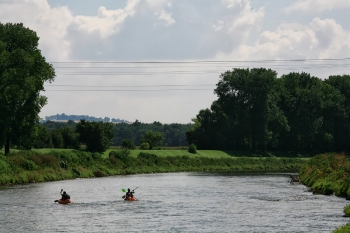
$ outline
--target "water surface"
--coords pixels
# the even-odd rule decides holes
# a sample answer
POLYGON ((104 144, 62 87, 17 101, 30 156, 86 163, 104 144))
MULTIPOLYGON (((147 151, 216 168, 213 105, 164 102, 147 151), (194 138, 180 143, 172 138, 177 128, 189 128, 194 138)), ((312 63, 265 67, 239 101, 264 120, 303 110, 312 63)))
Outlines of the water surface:
POLYGON ((148 174, 72 180, 15 186, 8 189, 0 190, 0 232, 246 232, 294 232, 331 232, 336 228, 347 223, 348 219, 343 217, 343 208, 349 202, 344 199, 333 196, 315 195, 307 191, 305 186, 298 184, 292 185, 288 183, 289 179, 288 174, 278 173, 191 172, 182 173, 148 174), (54 204, 54 200, 60 197, 59 193, 62 188, 70 194, 73 204, 69 205, 54 204), (126 202, 120 197, 124 194, 121 189, 136 188, 135 195, 140 201, 134 202, 126 202))

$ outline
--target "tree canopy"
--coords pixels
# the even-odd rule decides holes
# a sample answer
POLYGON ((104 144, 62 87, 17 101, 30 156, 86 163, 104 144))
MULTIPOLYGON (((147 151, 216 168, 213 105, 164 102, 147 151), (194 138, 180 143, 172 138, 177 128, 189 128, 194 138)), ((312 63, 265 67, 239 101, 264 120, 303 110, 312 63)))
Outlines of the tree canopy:
POLYGON ((152 150, 155 146, 156 147, 161 144, 164 138, 163 134, 159 133, 160 132, 146 131, 141 137, 141 143, 148 143, 150 148, 148 149, 152 150))
POLYGON ((304 151, 315 153, 331 151, 350 152, 350 75, 336 76, 331 76, 327 79, 322 80, 307 73, 289 73, 277 78, 277 72, 262 68, 254 68, 252 69, 234 69, 221 74, 220 79, 214 92, 218 95, 218 99, 213 102, 210 109, 202 109, 193 120, 194 124, 186 133, 188 144, 194 144, 200 149, 241 150, 274 150, 299 152, 304 151))
POLYGON ((88 122, 84 120, 81 120, 76 126, 76 132, 79 133, 79 141, 86 144, 86 147, 87 151, 94 152, 104 152, 110 145, 114 136, 114 132, 112 123, 100 122, 88 122))
POLYGON ((54 81, 55 73, 53 66, 46 61, 38 47, 39 38, 35 32, 25 27, 21 23, 17 24, 8 23, 4 24, 0 24, 0 130, 0 146, 5 146, 5 154, 9 153, 11 143, 14 144, 21 144, 30 146, 34 142, 33 127, 39 120, 38 115, 41 109, 47 102, 47 98, 39 93, 44 90, 44 83, 54 81))

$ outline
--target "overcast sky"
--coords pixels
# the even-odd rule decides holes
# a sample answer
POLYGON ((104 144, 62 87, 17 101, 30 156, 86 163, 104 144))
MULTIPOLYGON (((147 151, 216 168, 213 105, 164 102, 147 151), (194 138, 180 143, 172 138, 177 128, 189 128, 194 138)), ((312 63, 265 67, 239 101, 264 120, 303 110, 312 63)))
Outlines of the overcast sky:
POLYGON ((68 115, 85 115, 125 119, 133 123, 136 119, 147 124, 156 121, 163 123, 190 123, 200 110, 208 108, 217 97, 213 93, 221 73, 236 67, 248 68, 265 67, 277 71, 279 76, 291 72, 306 72, 323 79, 331 75, 350 74, 350 0, 344 0, 159 0, 0 0, 0 23, 22 23, 27 27, 37 32, 40 38, 39 47, 49 63, 53 64, 57 75, 53 83, 44 85, 46 90, 43 94, 48 97, 48 104, 41 110, 40 117, 64 113, 68 115))

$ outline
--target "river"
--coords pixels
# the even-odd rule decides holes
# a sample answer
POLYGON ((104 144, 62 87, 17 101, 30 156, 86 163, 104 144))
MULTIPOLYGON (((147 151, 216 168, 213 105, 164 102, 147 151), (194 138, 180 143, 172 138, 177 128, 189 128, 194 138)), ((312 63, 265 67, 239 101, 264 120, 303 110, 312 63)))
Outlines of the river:
POLYGON ((349 202, 344 199, 333 196, 314 195, 308 191, 307 187, 300 184, 289 185, 289 175, 284 173, 248 173, 226 172, 190 172, 180 173, 144 174, 101 178, 81 179, 23 185, 19 185, 0 190, 0 232, 136 232, 260 232, 275 233, 288 232, 306 232, 310 233, 331 232, 336 228, 347 223, 348 219, 343 216, 343 208, 349 202), (59 193, 62 188, 68 192, 73 203, 69 205, 54 204, 54 200, 60 197, 59 193), (134 202, 122 201, 123 189, 136 188, 135 195, 139 200, 134 202))

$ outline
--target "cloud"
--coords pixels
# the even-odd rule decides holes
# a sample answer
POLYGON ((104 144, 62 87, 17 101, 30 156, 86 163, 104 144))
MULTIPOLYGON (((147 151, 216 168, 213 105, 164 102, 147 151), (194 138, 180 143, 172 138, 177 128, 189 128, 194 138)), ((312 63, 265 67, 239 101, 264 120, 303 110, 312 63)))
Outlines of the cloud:
MULTIPOLYGON (((342 26, 340 20, 316 18, 317 14, 309 13, 307 22, 304 17, 296 20, 281 14, 271 14, 282 10, 286 3, 262 5, 261 1, 252 1, 246 0, 198 1, 178 0, 174 1, 164 0, 125 0, 123 5, 117 4, 112 0, 105 6, 100 5, 93 9, 94 15, 82 14, 74 15, 68 7, 50 7, 46 0, 18 0, 8 1, 0 0, 0 22, 22 22, 37 33, 40 38, 39 47, 48 61, 69 62, 61 66, 72 66, 72 69, 60 67, 55 63, 57 77, 54 84, 58 85, 123 86, 133 87, 139 85, 195 85, 206 84, 215 85, 221 72, 232 67, 232 63, 222 64, 191 64, 187 66, 180 64, 149 64, 144 67, 139 64, 114 64, 114 61, 152 61, 177 60, 181 61, 198 60, 250 60, 324 58, 336 58, 347 57, 350 52, 350 33, 346 25, 342 26), (78 64, 83 61, 92 62, 78 64), (119 66, 114 69, 109 66, 119 66), (71 71, 76 74, 68 75, 71 71)), ((199 109, 208 107, 215 98, 212 90, 192 91, 148 91, 142 92, 112 91, 90 92, 86 91, 74 92, 48 91, 43 94, 49 97, 49 104, 43 108, 42 116, 60 113, 116 117, 131 120, 139 119, 144 122, 152 122, 156 120, 163 122, 187 122, 198 113, 199 109)), ((293 10, 306 11, 310 9, 320 10, 332 7, 337 8, 336 2, 343 8, 349 7, 349 2, 336 0, 327 2, 305 0, 295 2, 284 9, 285 13, 293 10)), ((278 67, 271 64, 265 64, 276 70, 289 68, 289 64, 278 67)), ((251 67, 258 64, 247 63, 241 66, 251 67)), ((77 3, 70 1, 69 6, 78 7, 77 3)), ((300 66, 296 71, 301 71, 300 66)))
MULTIPOLYGON (((327 19, 323 20, 319 18, 314 18, 308 25, 304 25, 295 23, 285 23, 280 25, 273 31, 263 31, 257 41, 253 45, 243 44, 236 49, 232 50, 230 54, 218 53, 215 59, 222 60, 237 60, 246 61, 269 60, 322 59, 332 59, 345 58, 349 57, 350 51, 350 31, 345 29, 333 19, 327 19)), ((331 69, 324 72, 322 68, 333 65, 326 62, 318 64, 321 69, 315 68, 315 64, 305 62, 302 64, 296 64, 292 62, 284 65, 273 63, 248 63, 244 64, 251 67, 256 65, 270 68, 284 72, 284 73, 294 71, 300 72, 304 69, 308 70, 314 68, 313 73, 325 78, 332 74, 334 74, 335 70, 331 69)), ((347 72, 345 69, 339 69, 335 72, 342 74, 347 72)))
POLYGON ((348 0, 334 0, 330 1, 320 0, 297 0, 299 1, 295 1, 289 6, 284 8, 283 11, 284 12, 288 14, 292 13, 293 11, 296 12, 300 11, 307 12, 319 12, 328 11, 336 9, 339 9, 350 8, 350 1, 348 0))
POLYGON ((71 27, 76 29, 78 31, 86 32, 89 34, 98 33, 102 39, 107 38, 116 33, 120 30, 126 18, 134 15, 136 11, 135 9, 140 0, 129 0, 125 8, 124 9, 108 10, 103 6, 99 7, 97 16, 92 17, 88 16, 79 15, 75 17, 71 27))
POLYGON ((156 15, 158 16, 159 15, 158 19, 161 20, 163 20, 164 21, 166 26, 170 26, 171 24, 175 23, 175 21, 171 16, 170 14, 163 10, 159 13, 160 12, 156 12, 155 16, 156 15))
POLYGON ((0 19, 2 23, 10 22, 13 23, 23 23, 25 27, 27 27, 35 31, 40 38, 39 43, 39 48, 44 51, 47 60, 63 60, 68 59, 70 47, 70 42, 64 39, 67 33, 67 28, 71 23, 73 19, 72 14, 67 7, 50 8, 46 0, 18 0, 14 1, 0 1, 0 19))
POLYGON ((241 6, 245 3, 247 3, 247 1, 245 0, 224 0, 222 1, 225 6, 226 4, 226 6, 228 9, 233 8, 237 6, 241 6))

